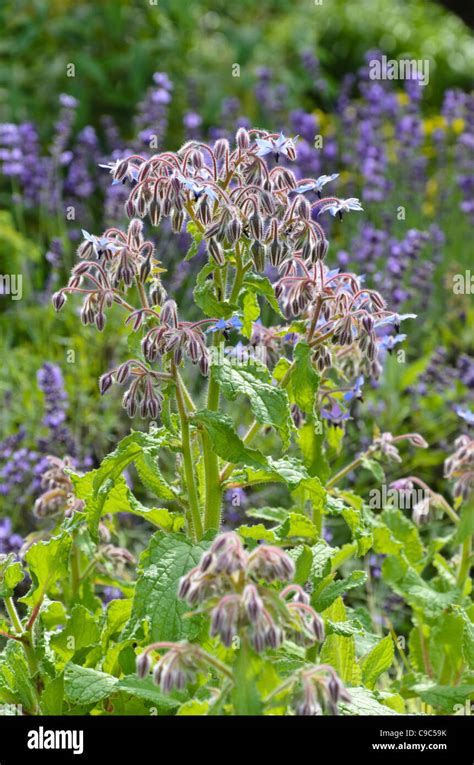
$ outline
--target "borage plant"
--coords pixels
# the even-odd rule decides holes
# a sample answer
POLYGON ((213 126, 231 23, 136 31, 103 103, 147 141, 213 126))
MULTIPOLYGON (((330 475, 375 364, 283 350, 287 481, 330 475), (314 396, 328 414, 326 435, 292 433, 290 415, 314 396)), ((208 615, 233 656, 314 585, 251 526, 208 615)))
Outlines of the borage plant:
MULTIPOLYGON (((321 188, 337 176, 298 180, 289 168, 296 155, 295 142, 285 136, 239 129, 234 150, 221 138, 212 146, 192 141, 177 152, 164 152, 148 159, 135 155, 111 165, 112 178, 131 186, 126 208, 130 221, 127 233, 111 227, 98 237, 85 232, 68 285, 53 296, 58 311, 72 293, 83 297, 81 320, 103 332, 108 310, 123 310, 132 357, 101 375, 101 394, 116 385, 124 388, 123 405, 130 416, 149 420, 148 429, 133 430, 96 469, 83 475, 56 461, 50 467, 36 514, 55 519, 47 539, 32 545, 23 557, 33 584, 21 601, 28 610, 23 618, 12 597, 25 572, 12 555, 2 563, 2 590, 11 623, 2 625, 9 640, 1 668, 10 701, 19 697, 11 671, 14 661, 31 673, 20 701, 29 711, 126 713, 235 714, 388 714, 450 710, 472 693, 473 609, 469 599, 470 533, 469 492, 458 493, 457 504, 464 502, 461 518, 445 499, 429 490, 414 506, 412 521, 391 498, 373 507, 339 484, 359 468, 370 470, 377 483, 385 483, 383 462, 402 462, 397 446, 427 447, 420 434, 374 433, 373 441, 344 467, 339 466, 345 422, 366 378, 378 378, 391 329, 397 332, 402 317, 389 310, 379 292, 365 288, 362 277, 327 267, 328 239, 320 221, 362 209, 357 199, 321 198, 321 188), (162 282, 164 271, 143 220, 192 235, 189 257, 207 257, 196 279, 193 304, 177 306, 162 282), (383 578, 409 607, 408 643, 377 610, 366 556, 370 552, 384 557, 383 578), (116 513, 131 513, 158 528, 140 559, 136 583, 131 573, 134 556, 111 540, 121 536, 116 513), (222 534, 223 497, 241 497, 245 491, 249 523, 222 534), (325 527, 332 515, 346 523, 347 541, 340 548, 329 544, 325 527), (420 534, 416 524, 431 514, 437 524, 456 523, 457 532, 420 534), (105 587, 122 596, 102 608, 105 587), (461 545, 462 556, 443 557, 441 549, 461 545), (369 609, 355 595, 365 585, 369 609), (159 500, 159 507, 143 504, 151 494, 159 500), (279 501, 264 505, 270 490, 279 501)), ((418 478, 410 477, 403 483, 411 492, 418 478)))

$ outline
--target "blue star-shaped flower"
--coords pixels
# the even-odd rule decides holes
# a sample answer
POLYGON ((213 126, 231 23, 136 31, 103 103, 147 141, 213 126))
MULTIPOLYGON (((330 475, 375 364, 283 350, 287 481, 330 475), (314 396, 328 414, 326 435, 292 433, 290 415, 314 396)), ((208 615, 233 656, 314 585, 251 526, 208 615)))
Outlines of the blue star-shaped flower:
POLYGON ((334 402, 330 409, 326 408, 322 408, 320 411, 320 415, 325 419, 332 424, 336 426, 340 426, 343 422, 351 418, 349 412, 344 412, 336 402, 334 402))
MULTIPOLYGON (((127 180, 132 181, 137 181, 139 173, 138 169, 130 165, 125 176, 122 180, 118 180, 114 178, 112 181, 112 185, 118 185, 119 183, 123 183, 127 180)), ((106 164, 101 164, 97 165, 101 168, 106 169, 112 174, 113 174, 117 166, 122 160, 117 160, 114 162, 110 162, 106 164)))
POLYGON ((319 210, 318 215, 324 212, 329 212, 334 218, 338 213, 342 220, 342 215, 344 212, 355 211, 364 211, 358 198, 349 198, 344 200, 332 201, 322 205, 319 210))
POLYGON ((455 410, 456 414, 460 417, 469 425, 474 425, 474 413, 470 409, 459 407, 461 406, 455 406, 455 410))
POLYGON ((315 191, 320 197, 322 188, 328 183, 334 180, 339 177, 339 173, 328 175, 323 175, 314 180, 309 181, 299 186, 295 189, 295 193, 304 193, 308 191, 315 191))
POLYGON ((383 337, 379 340, 379 346, 389 351, 393 350, 396 345, 406 339, 407 335, 405 334, 397 334, 393 336, 387 335, 383 337))
POLYGON ((94 246, 97 252, 105 248, 113 252, 121 248, 114 244, 106 237, 98 237, 87 232, 86 230, 82 229, 82 233, 84 240, 91 242, 94 246))
POLYGON ((266 139, 261 139, 257 138, 256 141, 258 148, 257 156, 262 157, 271 154, 275 155, 274 156, 277 163, 281 154, 291 159, 295 157, 295 147, 294 143, 298 137, 297 135, 294 139, 286 138, 281 132, 280 135, 277 139, 270 138, 266 139))
POLYGON ((243 327, 243 323, 238 316, 233 316, 230 320, 220 319, 216 323, 209 327, 208 331, 213 333, 219 331, 227 331, 233 329, 239 330, 243 327))
POLYGON ((365 376, 361 375, 357 377, 351 390, 347 391, 343 396, 346 402, 350 402, 354 399, 362 399, 362 386, 364 382, 364 377, 365 376))
POLYGON ((399 325, 403 321, 407 319, 413 319, 417 318, 417 314, 392 314, 381 319, 375 322, 375 327, 377 328, 389 325, 399 325))
POLYGON ((216 201, 217 197, 216 193, 212 187, 207 184, 204 180, 200 181, 200 179, 191 179, 180 174, 176 177, 178 177, 182 184, 193 193, 196 199, 197 199, 203 194, 207 195, 212 201, 216 201))

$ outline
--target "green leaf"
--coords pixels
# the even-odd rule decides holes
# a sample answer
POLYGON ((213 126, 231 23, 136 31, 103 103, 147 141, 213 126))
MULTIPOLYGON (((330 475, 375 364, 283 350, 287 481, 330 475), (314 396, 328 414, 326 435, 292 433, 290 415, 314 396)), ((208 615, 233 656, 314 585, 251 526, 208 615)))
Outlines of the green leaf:
POLYGON ((53 537, 46 541, 40 541, 32 545, 25 554, 25 559, 32 582, 29 592, 19 600, 33 608, 40 604, 43 598, 53 585, 59 580, 65 579, 69 573, 69 555, 71 543, 71 538, 63 532, 61 535, 53 537))
POLYGON ((455 705, 464 705, 467 699, 472 699, 474 695, 474 685, 470 684, 465 684, 456 686, 448 685, 440 685, 428 682, 415 685, 410 689, 421 697, 422 700, 434 707, 438 707, 447 712, 453 714, 455 705))
POLYGON ((218 456, 232 463, 253 467, 257 469, 266 467, 267 461, 261 452, 245 445, 242 440, 235 431, 232 420, 226 415, 216 412, 208 410, 200 410, 193 416, 193 421, 200 423, 204 426, 211 440, 213 448, 218 456))
POLYGON ((367 574, 363 571, 354 571, 346 578, 332 582, 328 585, 318 594, 313 597, 312 604, 318 612, 323 612, 341 595, 352 589, 357 588, 363 585, 367 578, 367 574))
POLYGON ((344 637, 348 637, 362 634, 364 630, 362 624, 357 620, 336 622, 326 618, 325 622, 326 632, 328 635, 333 634, 339 635, 344 637))
POLYGON ((200 701, 196 699, 191 700, 186 702, 178 709, 177 716, 206 716, 209 712, 210 707, 208 701, 200 701))
POLYGON ((357 554, 362 557, 372 547, 373 541, 373 535, 363 512, 356 508, 351 506, 342 508, 342 516, 351 530, 352 538, 358 545, 357 554))
POLYGON ((228 319, 238 310, 238 306, 227 302, 218 300, 215 294, 215 287, 214 280, 207 278, 218 268, 215 263, 207 263, 197 276, 196 281, 196 286, 194 290, 194 299, 196 304, 203 312, 206 316, 220 318, 228 319))
POLYGON ((104 625, 101 636, 102 647, 105 651, 108 643, 114 634, 121 631, 130 617, 132 606, 132 598, 127 599, 111 600, 107 605, 104 625))
POLYGON ((64 675, 64 693, 66 700, 73 704, 82 705, 87 705, 94 704, 108 697, 114 690, 118 682, 118 679, 109 674, 92 669, 83 667, 73 663, 66 664, 64 675))
POLYGON ((344 715, 365 716, 381 716, 396 715, 399 713, 387 705, 380 703, 374 693, 362 687, 351 687, 349 691, 351 698, 351 702, 343 702, 339 704, 340 713, 344 715))
POLYGON ((234 365, 231 360, 224 357, 220 364, 212 366, 212 373, 216 381, 220 384, 223 394, 228 400, 233 401, 240 395, 247 395, 252 411, 257 422, 275 427, 280 433, 284 441, 287 440, 291 419, 288 397, 285 391, 271 384, 269 372, 265 366, 252 361, 242 366, 234 365))
POLYGON ((397 508, 386 508, 381 515, 381 519, 390 531, 395 539, 402 543, 405 556, 411 563, 416 563, 423 559, 424 555, 424 549, 419 534, 418 527, 397 508))
POLYGON ((474 500, 472 499, 464 505, 461 511, 460 517, 460 521, 454 540, 454 544, 461 544, 466 538, 474 536, 474 500))
POLYGON ((266 528, 263 524, 256 524, 251 526, 245 525, 240 526, 235 530, 246 540, 252 540, 257 542, 263 540, 267 543, 274 544, 277 540, 275 532, 266 528))
POLYGON ((61 658, 65 662, 69 661, 78 650, 95 645, 99 641, 100 631, 96 616, 91 613, 83 606, 78 604, 74 606, 63 630, 59 633, 52 636, 50 642, 52 648, 61 658))
POLYGON ((312 351, 306 342, 299 341, 294 350, 294 363, 292 367, 289 383, 292 397, 297 405, 303 412, 312 413, 314 407, 315 397, 318 389, 320 378, 315 370, 311 360, 312 351))
POLYGON ((283 523, 288 516, 289 512, 286 508, 276 507, 264 507, 260 508, 254 508, 246 510, 246 516, 249 517, 265 520, 270 522, 283 523))
POLYGON ((446 611, 439 615, 430 630, 429 639, 430 658, 434 671, 440 673, 440 681, 445 684, 448 678, 456 676, 461 668, 463 656, 464 621, 460 612, 446 611))
POLYGON ((98 529, 101 516, 107 513, 128 512, 145 517, 151 522, 160 525, 152 511, 140 504, 130 491, 122 474, 131 463, 135 462, 140 479, 149 487, 153 485, 153 489, 163 499, 175 499, 175 493, 166 483, 162 477, 157 464, 158 456, 162 448, 173 443, 173 438, 164 428, 152 433, 133 432, 119 443, 116 449, 105 457, 100 467, 82 476, 68 470, 77 497, 85 502, 85 511, 89 530, 94 541, 98 541, 98 529))
POLYGON ((251 272, 247 272, 242 285, 248 290, 252 290, 264 297, 272 308, 280 317, 284 318, 276 298, 273 285, 267 277, 251 272))
MULTIPOLYGON (((360 681, 360 669, 356 661, 355 644, 354 636, 344 636, 336 634, 330 634, 326 638, 322 647, 320 657, 321 662, 331 664, 343 681, 351 685, 357 685, 360 681)), ((347 613, 342 598, 338 598, 330 607, 325 615, 334 623, 347 621, 347 613)))
POLYGON ((383 575, 387 585, 392 588, 395 592, 405 599, 408 605, 415 609, 421 610, 428 618, 433 619, 438 617, 439 613, 455 602, 458 596, 458 590, 453 590, 446 592, 438 592, 413 569, 409 567, 405 572, 403 567, 393 565, 394 558, 387 558, 384 562, 382 567, 383 575))
POLYGON ((63 715, 64 685, 64 678, 62 673, 48 682, 41 694, 41 706, 42 714, 50 716, 55 715, 63 715))
POLYGON ((233 664, 234 674, 236 681, 231 691, 231 695, 236 714, 241 716, 262 715, 262 703, 257 686, 257 680, 262 664, 262 660, 251 653, 251 652, 244 642, 237 652, 237 656, 233 664))
POLYGON ((318 533, 314 523, 307 516, 300 513, 290 512, 284 523, 275 530, 280 540, 291 540, 300 539, 315 540, 318 535, 318 533))
POLYGON ((177 597, 178 584, 182 576, 198 563, 210 543, 204 540, 195 545, 183 535, 157 532, 152 538, 148 547, 142 555, 139 564, 139 574, 135 590, 131 616, 122 636, 124 638, 133 636, 141 626, 144 620, 148 622, 150 630, 149 637, 151 641, 172 641, 195 637, 197 633, 200 618, 185 616, 190 610, 188 605, 177 597))
POLYGON ((306 422, 297 431, 296 437, 303 456, 304 463, 310 476, 318 476, 323 483, 330 476, 330 468, 324 448, 324 435, 321 423, 313 417, 307 417, 306 422))
POLYGON ((311 570, 311 578, 313 586, 331 572, 331 561, 338 551, 338 548, 333 548, 321 539, 317 544, 312 546, 313 560, 311 570))
POLYGON ((253 328, 253 323, 260 317, 260 308, 257 296, 253 291, 245 291, 242 297, 243 325, 241 332, 246 338, 250 339, 253 328))
POLYGON ((169 485, 164 478, 158 466, 157 458, 147 452, 143 452, 134 459, 135 468, 142 484, 158 498, 162 500, 170 501, 176 498, 176 492, 169 485))
POLYGON ((383 469, 379 463, 376 460, 363 457, 361 465, 370 472, 371 472, 374 477, 378 483, 384 483, 385 479, 385 475, 383 469))
POLYGON ((19 643, 10 639, 0 657, 0 699, 5 689, 11 703, 18 703, 22 705, 26 711, 32 711, 35 707, 35 693, 31 676, 31 672, 28 666, 23 649, 19 643))
POLYGON ((468 668, 473 671, 474 667, 474 623, 467 618, 466 615, 463 634, 463 646, 462 650, 464 659, 468 668))
POLYGON ((313 562, 313 553, 312 548, 307 545, 302 545, 301 547, 297 547, 292 551, 296 566, 294 580, 295 584, 304 585, 309 581, 313 562))
POLYGON ((21 563, 15 560, 15 555, 11 553, 5 556, 0 556, 0 598, 12 597, 16 586, 23 580, 24 576, 21 563))
POLYGON ((200 244, 203 239, 203 234, 192 220, 190 220, 187 225, 187 232, 192 236, 192 241, 190 246, 185 257, 186 262, 196 255, 199 249, 200 244))
POLYGON ((373 689, 377 678, 392 665, 394 657, 394 648, 393 641, 390 635, 386 635, 361 661, 362 678, 363 682, 368 688, 373 689))
POLYGON ((151 675, 143 679, 138 678, 137 674, 133 674, 123 677, 116 685, 114 690, 128 693, 136 697, 149 701, 162 712, 166 713, 179 707, 181 702, 162 693, 154 682, 151 675))

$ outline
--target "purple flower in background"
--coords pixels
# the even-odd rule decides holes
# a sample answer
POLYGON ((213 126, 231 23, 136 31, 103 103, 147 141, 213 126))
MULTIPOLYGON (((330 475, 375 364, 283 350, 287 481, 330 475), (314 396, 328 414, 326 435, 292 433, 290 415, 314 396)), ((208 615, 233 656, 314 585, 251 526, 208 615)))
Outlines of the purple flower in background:
POLYGON ((13 553, 17 554, 23 545, 24 540, 20 535, 12 531, 12 523, 9 517, 0 519, 0 554, 6 554, 13 553))
POLYGON ((184 114, 183 120, 183 126, 184 124, 187 139, 195 139, 199 137, 200 132, 200 128, 202 124, 202 117, 195 111, 189 111, 184 114))
POLYGON ((102 595, 102 599, 104 606, 111 602, 113 600, 119 599, 123 599, 124 596, 122 592, 119 588, 110 586, 103 587, 102 595))
POLYGON ((168 125, 168 112, 172 97, 173 85, 166 73, 158 72, 153 75, 154 87, 149 88, 146 93, 144 98, 140 103, 138 107, 138 114, 135 122, 138 133, 138 137, 145 147, 156 149, 162 144, 168 125))

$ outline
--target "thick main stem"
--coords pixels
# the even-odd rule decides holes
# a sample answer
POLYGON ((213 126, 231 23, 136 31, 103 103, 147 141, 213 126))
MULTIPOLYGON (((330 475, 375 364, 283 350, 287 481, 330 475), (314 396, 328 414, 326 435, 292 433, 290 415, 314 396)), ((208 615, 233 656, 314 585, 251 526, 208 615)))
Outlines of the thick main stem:
POLYGON ((176 397, 178 412, 180 420, 183 461, 186 483, 190 515, 188 519, 191 535, 195 541, 199 540, 202 536, 203 531, 200 511, 198 494, 195 481, 192 457, 189 422, 183 393, 179 379, 176 379, 176 397))
MULTIPOLYGON (((219 530, 221 519, 221 511, 222 493, 220 481, 218 459, 217 455, 213 449, 211 442, 207 433, 203 432, 202 436, 203 452, 205 472, 205 483, 206 489, 205 510, 204 527, 206 530, 211 529, 219 530)), ((214 375, 211 367, 209 378, 208 394, 207 399, 207 408, 212 411, 217 411, 219 406, 219 385, 214 375)), ((219 343, 220 333, 214 333, 214 344, 219 343)))

